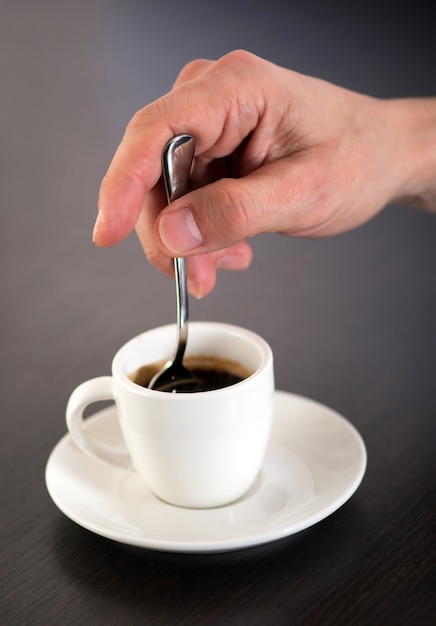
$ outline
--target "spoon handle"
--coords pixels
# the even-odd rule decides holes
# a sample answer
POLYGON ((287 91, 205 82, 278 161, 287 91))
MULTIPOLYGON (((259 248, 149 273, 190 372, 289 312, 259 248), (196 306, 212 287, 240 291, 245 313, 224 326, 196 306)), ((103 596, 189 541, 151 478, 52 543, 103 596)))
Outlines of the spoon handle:
POLYGON ((187 342, 188 334, 188 324, 189 310, 187 289, 186 268, 186 263, 184 258, 176 257, 174 259, 174 263, 176 287, 177 311, 177 317, 178 339, 177 350, 174 359, 178 362, 182 362, 187 342))
MULTIPOLYGON (((195 145, 193 137, 187 134, 183 134, 174 137, 166 144, 162 156, 162 165, 168 203, 172 202, 186 194, 189 190, 189 181, 191 168, 194 155, 195 145)), ((177 309, 178 344, 175 360, 181 362, 186 346, 188 331, 188 316, 189 318, 187 287, 186 267, 185 258, 175 257, 174 264, 176 287, 177 309)))

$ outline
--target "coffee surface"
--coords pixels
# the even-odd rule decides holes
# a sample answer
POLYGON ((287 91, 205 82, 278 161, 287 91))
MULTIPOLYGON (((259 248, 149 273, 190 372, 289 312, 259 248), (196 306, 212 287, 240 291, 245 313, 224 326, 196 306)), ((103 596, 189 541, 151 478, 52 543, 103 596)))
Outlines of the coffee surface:
MULTIPOLYGON (((212 391, 218 389, 227 387, 242 381, 252 373, 235 361, 215 357, 199 356, 192 356, 184 358, 183 365, 192 373, 196 382, 178 386, 177 391, 179 393, 212 391)), ((129 375, 130 380, 143 387, 148 387, 153 376, 162 368, 166 361, 162 361, 144 365, 129 375)))

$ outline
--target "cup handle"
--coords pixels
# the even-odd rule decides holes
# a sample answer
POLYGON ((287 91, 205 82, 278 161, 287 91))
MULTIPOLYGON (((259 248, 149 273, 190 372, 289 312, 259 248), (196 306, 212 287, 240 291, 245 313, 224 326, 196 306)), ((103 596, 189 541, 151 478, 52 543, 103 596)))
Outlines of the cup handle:
POLYGON ((94 402, 108 400, 114 400, 113 385, 113 380, 111 376, 102 376, 87 381, 78 386, 72 393, 68 401, 66 411, 66 420, 68 429, 74 441, 81 450, 92 457, 105 460, 125 468, 131 469, 132 465, 129 453, 114 446, 111 446, 98 439, 89 432, 86 427, 86 420, 83 419, 83 414, 86 407, 94 402))

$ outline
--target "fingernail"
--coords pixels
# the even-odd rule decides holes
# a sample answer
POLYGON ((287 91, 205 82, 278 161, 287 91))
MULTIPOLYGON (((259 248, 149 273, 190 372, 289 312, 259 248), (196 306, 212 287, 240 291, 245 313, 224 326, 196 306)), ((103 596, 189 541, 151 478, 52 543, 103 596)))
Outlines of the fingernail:
POLYGON ((187 280, 187 285, 189 293, 197 299, 199 300, 202 299, 203 295, 203 287, 200 283, 194 282, 190 279, 187 280))
POLYGON ((161 216, 159 226, 159 233, 162 240, 166 247, 174 253, 180 256, 189 251, 197 247, 203 242, 203 238, 192 213, 188 208, 181 208, 167 212, 161 216))
POLYGON ((98 235, 103 229, 103 219, 101 211, 99 211, 97 217, 94 227, 93 231, 92 240, 94 243, 98 235))
POLYGON ((244 270, 248 268, 252 259, 244 252, 238 251, 224 251, 222 255, 218 256, 216 263, 216 267, 220 269, 229 270, 244 270))

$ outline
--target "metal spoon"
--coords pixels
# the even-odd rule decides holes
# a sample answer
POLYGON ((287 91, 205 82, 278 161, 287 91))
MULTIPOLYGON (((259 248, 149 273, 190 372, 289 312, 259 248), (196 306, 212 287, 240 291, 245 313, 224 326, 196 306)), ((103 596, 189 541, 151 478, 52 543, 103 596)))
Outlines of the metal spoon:
MULTIPOLYGON (((186 272, 185 259, 175 257, 174 263, 176 286, 177 316, 177 345, 175 353, 171 359, 166 362, 159 372, 153 376, 148 386, 149 388, 163 391, 174 392, 188 391, 198 383, 192 373, 184 367, 183 360, 188 334, 188 299, 186 281, 186 272)), ((194 154, 195 144, 192 136, 185 134, 173 137, 165 146, 162 156, 162 164, 168 203, 173 201, 186 194, 189 189, 189 178, 194 154)))

